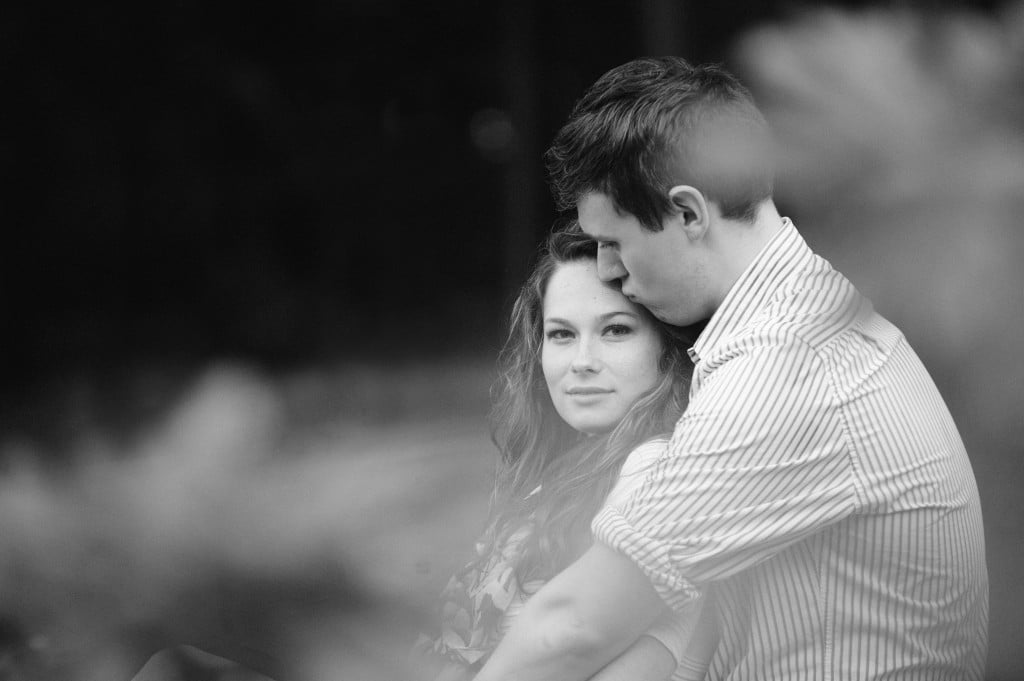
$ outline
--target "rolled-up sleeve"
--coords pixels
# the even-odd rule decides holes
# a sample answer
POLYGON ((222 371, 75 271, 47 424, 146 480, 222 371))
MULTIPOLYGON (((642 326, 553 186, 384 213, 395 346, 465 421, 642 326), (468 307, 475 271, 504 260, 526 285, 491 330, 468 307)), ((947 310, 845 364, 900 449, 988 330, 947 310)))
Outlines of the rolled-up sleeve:
POLYGON ((664 600, 676 610, 700 595, 703 584, 732 576, 813 533, 850 515, 858 506, 858 491, 837 394, 828 369, 810 346, 795 338, 737 345, 716 356, 717 366, 697 368, 706 372, 666 450, 623 504, 603 507, 592 523, 594 538, 629 557, 644 571, 664 600))

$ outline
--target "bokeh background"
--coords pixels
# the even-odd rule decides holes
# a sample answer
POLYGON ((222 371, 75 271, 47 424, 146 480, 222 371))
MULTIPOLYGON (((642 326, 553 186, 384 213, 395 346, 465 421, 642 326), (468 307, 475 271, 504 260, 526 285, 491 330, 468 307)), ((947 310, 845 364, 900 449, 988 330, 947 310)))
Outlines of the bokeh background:
POLYGON ((637 56, 669 53, 726 64, 752 88, 780 137, 778 203, 809 240, 901 327, 931 370, 958 423, 975 466, 985 512, 992 599, 989 681, 1024 679, 1023 418, 1024 352, 1024 4, 987 2, 851 2, 809 5, 777 0, 586 2, 576 0, 419 3, 390 0, 302 1, 285 5, 179 2, 8 7, 0 17, 0 67, 4 80, 0 149, 6 230, 0 252, 0 299, 7 330, 0 365, 0 679, 127 679, 155 649, 188 643, 294 679, 395 679, 405 674, 402 655, 448 574, 468 556, 485 508, 495 461, 486 426, 488 389, 510 299, 555 218, 539 158, 579 94, 605 70, 637 56))

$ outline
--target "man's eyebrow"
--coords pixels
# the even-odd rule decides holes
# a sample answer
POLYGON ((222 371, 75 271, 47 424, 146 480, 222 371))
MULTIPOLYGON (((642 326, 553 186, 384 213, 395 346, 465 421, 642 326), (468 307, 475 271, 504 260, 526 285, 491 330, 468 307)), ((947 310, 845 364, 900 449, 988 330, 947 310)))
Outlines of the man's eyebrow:
POLYGON ((610 240, 601 234, 595 232, 594 230, 585 228, 581 225, 579 229, 584 234, 592 240, 598 241, 599 240, 610 240))

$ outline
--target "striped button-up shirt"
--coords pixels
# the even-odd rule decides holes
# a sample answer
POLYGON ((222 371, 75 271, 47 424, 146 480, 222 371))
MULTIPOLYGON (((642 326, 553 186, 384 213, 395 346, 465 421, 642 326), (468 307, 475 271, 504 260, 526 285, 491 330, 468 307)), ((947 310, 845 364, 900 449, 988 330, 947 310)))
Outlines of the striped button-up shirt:
POLYGON ((846 279, 809 248, 789 220, 734 285, 690 352, 695 365, 690 402, 665 453, 623 507, 602 509, 593 522, 594 537, 636 561, 668 604, 677 608, 707 590, 719 609, 721 642, 710 665, 710 680, 982 679, 987 643, 988 591, 981 512, 975 480, 961 438, 933 381, 899 330, 875 312, 846 279))

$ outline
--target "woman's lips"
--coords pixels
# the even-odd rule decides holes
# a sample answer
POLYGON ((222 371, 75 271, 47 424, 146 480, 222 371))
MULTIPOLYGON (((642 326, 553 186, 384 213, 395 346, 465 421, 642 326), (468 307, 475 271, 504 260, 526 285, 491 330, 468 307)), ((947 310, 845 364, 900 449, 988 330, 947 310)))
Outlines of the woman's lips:
POLYGON ((612 392, 612 390, 604 388, 587 386, 575 386, 577 387, 572 387, 566 390, 566 393, 572 395, 592 395, 603 394, 612 392))

